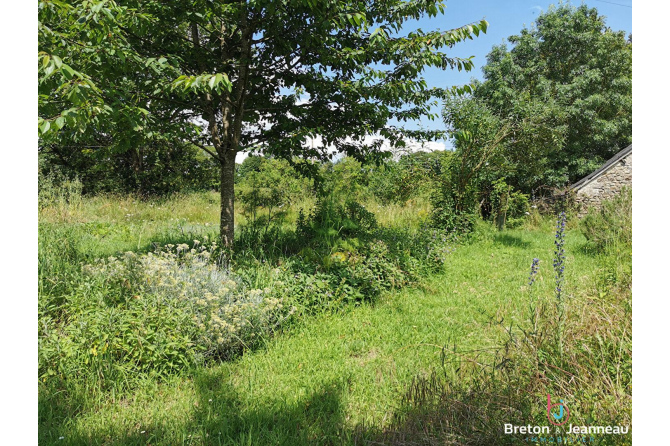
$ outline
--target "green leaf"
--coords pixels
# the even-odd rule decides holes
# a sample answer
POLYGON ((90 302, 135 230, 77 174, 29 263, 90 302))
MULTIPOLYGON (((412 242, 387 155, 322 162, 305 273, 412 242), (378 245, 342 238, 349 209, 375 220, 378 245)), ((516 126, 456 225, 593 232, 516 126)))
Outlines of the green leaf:
POLYGON ((75 73, 75 72, 70 66, 66 64, 62 64, 61 71, 66 79, 70 80, 74 77, 75 73))
POLYGON ((55 70, 55 65, 53 64, 49 64, 44 71, 44 76, 41 80, 45 80, 51 76, 51 74, 53 74, 55 70))
POLYGON ((43 120, 42 124, 39 127, 40 132, 43 134, 47 133, 49 131, 50 127, 50 121, 46 120, 43 120))

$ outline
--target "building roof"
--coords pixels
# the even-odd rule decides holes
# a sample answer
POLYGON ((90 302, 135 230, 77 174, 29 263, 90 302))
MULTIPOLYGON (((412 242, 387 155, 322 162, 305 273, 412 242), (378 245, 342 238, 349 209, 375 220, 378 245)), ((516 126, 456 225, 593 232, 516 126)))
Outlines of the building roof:
POLYGON ((621 150, 610 159, 606 162, 598 169, 580 180, 572 185, 571 189, 576 190, 575 191, 580 189, 607 171, 613 166, 620 160, 632 152, 632 143, 630 145, 621 150))

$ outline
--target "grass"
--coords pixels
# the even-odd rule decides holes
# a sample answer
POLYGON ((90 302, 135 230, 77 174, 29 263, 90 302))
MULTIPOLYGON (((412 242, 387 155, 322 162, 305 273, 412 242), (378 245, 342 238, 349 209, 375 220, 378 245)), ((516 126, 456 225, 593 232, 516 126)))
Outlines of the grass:
MULTIPOLYGON (((417 376, 427 376, 442 365, 451 377, 467 358, 485 361, 489 350, 499 345, 506 335, 502 326, 519 324, 527 315, 527 294, 524 289, 531 258, 540 257, 539 292, 550 293, 553 286, 551 265, 553 236, 545 232, 519 230, 500 233, 480 231, 478 237, 454 251, 443 273, 429 278, 416 288, 386 294, 377 304, 349 308, 334 315, 323 314, 308 318, 267 342, 263 348, 246 354, 234 361, 203 369, 160 383, 149 380, 132 394, 85 396, 65 413, 54 413, 47 397, 41 404, 40 444, 344 444, 362 441, 389 426, 401 408, 402 394, 417 376)), ((572 285, 571 294, 588 292, 597 269, 592 257, 578 248, 584 241, 579 233, 573 231, 568 234, 568 283, 572 285)), ((135 244, 134 235, 101 245, 94 251, 98 256, 112 247, 135 244)), ((128 228, 139 228, 136 223, 126 223, 128 228)))
MULTIPOLYGON (((568 224, 565 293, 569 315, 565 357, 557 358, 550 339, 530 344, 520 328, 528 329, 529 305, 528 273, 532 258, 540 258, 540 270, 532 292, 550 307, 554 287, 552 222, 534 213, 521 229, 498 232, 483 222, 449 257, 443 269, 408 288, 384 293, 378 300, 302 317, 256 348, 230 361, 201 366, 168 376, 130 376, 128 382, 101 389, 93 379, 58 388, 39 384, 39 444, 236 444, 497 444, 501 419, 542 420, 542 396, 548 390, 569 399, 574 416, 581 420, 630 422, 630 257, 629 245, 607 247, 612 254, 603 253, 588 244, 573 221, 568 224), (503 410, 490 405, 497 400, 515 401, 503 410), (500 372, 490 372, 490 364, 506 365, 500 372), (522 408, 510 414, 511 406, 522 408)), ((78 265, 126 251, 149 252, 157 244, 180 243, 216 237, 218 230, 218 196, 213 193, 178 194, 163 200, 143 201, 126 196, 79 197, 75 191, 40 204, 40 311, 67 322, 74 316, 58 309, 64 300, 83 295, 77 285, 78 265)), ((383 227, 417 230, 430 211, 427 203, 419 201, 400 206, 365 203, 383 227)), ((272 282, 272 267, 251 256, 244 268, 255 268, 252 287, 263 287, 272 282)), ((292 207, 281 231, 292 231, 299 208, 309 209, 314 203, 309 199, 292 207)), ((551 307, 544 316, 549 334, 553 327, 551 307)))

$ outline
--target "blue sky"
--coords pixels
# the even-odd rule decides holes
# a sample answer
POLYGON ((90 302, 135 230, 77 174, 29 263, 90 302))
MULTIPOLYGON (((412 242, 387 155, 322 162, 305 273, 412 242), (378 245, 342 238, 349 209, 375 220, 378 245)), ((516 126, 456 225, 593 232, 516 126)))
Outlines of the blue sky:
MULTIPOLYGON (((430 87, 448 87, 468 83, 472 78, 482 79, 481 67, 485 64, 487 55, 495 44, 507 43, 507 37, 518 33, 525 27, 530 27, 540 13, 547 10, 551 4, 558 5, 558 1, 522 0, 447 0, 445 14, 434 18, 425 18, 407 25, 403 29, 402 34, 418 28, 425 30, 437 29, 446 30, 462 26, 485 18, 490 24, 486 34, 459 44, 446 52, 451 55, 461 57, 474 56, 475 69, 470 72, 459 72, 455 70, 445 70, 432 69, 424 71, 424 76, 430 87)), ((598 10, 599 14, 606 17, 606 25, 615 30, 624 30, 627 36, 632 32, 632 0, 589 0, 582 2, 564 2, 577 6, 583 3, 598 10)), ((442 122, 425 119, 414 124, 407 124, 406 128, 417 128, 421 126, 428 129, 442 129, 442 122)), ((452 145, 447 141, 443 141, 448 148, 452 145)))

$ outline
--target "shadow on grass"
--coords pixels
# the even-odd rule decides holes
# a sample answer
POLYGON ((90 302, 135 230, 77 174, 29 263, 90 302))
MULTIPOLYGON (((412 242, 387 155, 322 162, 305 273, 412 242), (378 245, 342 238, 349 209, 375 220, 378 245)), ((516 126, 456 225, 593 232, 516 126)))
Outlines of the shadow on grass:
POLYGON ((309 395, 290 403, 278 400, 250 409, 243 408, 242 396, 226 382, 227 378, 220 373, 204 371, 195 380, 198 397, 198 407, 194 414, 194 422, 188 429, 200 432, 214 440, 209 444, 292 445, 327 445, 342 444, 348 435, 343 427, 344 423, 344 408, 342 398, 345 388, 345 383, 341 382, 326 383, 309 395))
MULTIPOLYGON (((125 426, 109 423, 94 432, 85 433, 68 427, 76 425, 76 418, 55 417, 50 424, 40 424, 40 444, 75 445, 269 445, 292 446, 315 445, 377 445, 400 446, 477 445, 481 446, 531 444, 528 434, 504 434, 505 423, 518 426, 545 425, 542 402, 533 396, 539 390, 529 388, 529 383, 514 374, 499 373, 493 378, 490 370, 482 370, 469 380, 464 374, 453 381, 436 372, 428 377, 417 377, 405 390, 398 408, 393 411, 390 424, 383 428, 375 426, 351 426, 347 421, 344 397, 348 385, 345 380, 325 383, 311 393, 290 402, 280 400, 262 401, 249 408, 244 390, 231 386, 226 372, 203 370, 193 378, 196 395, 195 402, 181 421, 163 419, 150 426, 131 425, 127 420, 125 426)), ((629 436, 604 436, 596 439, 595 445, 629 444, 629 436)), ((50 411, 69 410, 74 408, 53 406, 50 411)), ((564 434, 548 434, 546 440, 553 438, 564 434)))
POLYGON ((524 436, 504 434, 503 427, 506 422, 516 425, 526 425, 530 419, 530 409, 532 402, 528 395, 514 390, 513 386, 495 386, 487 379, 471 381, 469 385, 453 385, 441 376, 434 373, 429 377, 417 377, 405 391, 400 409, 395 412, 391 425, 383 431, 360 431, 356 433, 355 444, 400 446, 419 445, 425 446, 450 445, 515 445, 524 443, 524 436))
POLYGON ((51 407, 50 411, 70 412, 70 417, 53 417, 48 424, 40 424, 41 444, 74 445, 167 445, 179 444, 200 445, 278 445, 287 446, 324 445, 509 445, 523 443, 523 437, 502 434, 503 424, 525 425, 530 419, 530 406, 535 403, 519 386, 497 386, 485 377, 469 382, 468 386, 453 386, 440 375, 416 378, 403 394, 400 407, 393 411, 391 424, 384 429, 374 426, 350 426, 346 416, 347 405, 343 402, 348 384, 346 380, 323 383, 318 389, 303 397, 288 401, 277 400, 259 401, 250 408, 247 401, 254 398, 243 394, 245 390, 231 386, 228 373, 214 370, 202 370, 193 377, 196 398, 188 414, 179 421, 167 419, 158 420, 152 425, 132 425, 132 420, 126 420, 125 424, 108 423, 93 432, 84 432, 69 427, 76 426, 76 416, 72 418, 72 407, 51 407))
POLYGON ((521 237, 512 236, 508 234, 498 234, 494 236, 494 241, 496 244, 500 244, 505 246, 526 249, 530 247, 531 243, 520 238, 521 237))
POLYGON ((221 372, 205 370, 197 373, 193 379, 197 400, 190 409, 190 413, 179 421, 167 419, 159 420, 154 425, 129 425, 132 421, 117 424, 109 423, 92 432, 84 432, 76 428, 76 417, 84 415, 84 411, 71 406, 77 402, 72 400, 68 406, 63 398, 40 399, 40 444, 71 445, 163 445, 185 444, 194 445, 284 445, 289 446, 350 444, 353 433, 345 428, 343 396, 347 382, 324 383, 319 389, 304 397, 291 402, 278 400, 263 402, 252 408, 246 407, 245 398, 240 391, 229 384, 229 377, 221 372))

